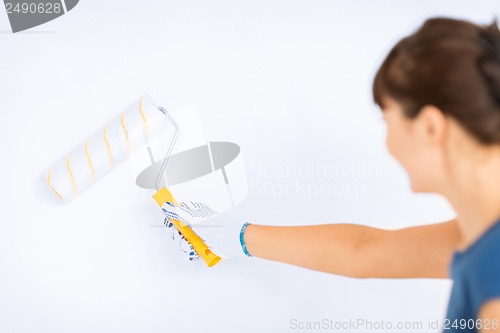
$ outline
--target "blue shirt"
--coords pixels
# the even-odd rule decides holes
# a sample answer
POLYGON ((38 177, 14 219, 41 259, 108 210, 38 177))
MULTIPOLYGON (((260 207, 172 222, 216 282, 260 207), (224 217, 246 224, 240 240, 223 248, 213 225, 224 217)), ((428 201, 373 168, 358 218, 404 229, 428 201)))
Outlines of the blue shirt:
MULTIPOLYGON (((500 218, 470 246, 465 251, 456 251, 453 255, 450 269, 453 285, 443 332, 479 332, 477 323, 478 313, 482 306, 489 300, 500 298, 500 218)), ((495 324, 499 326, 498 318, 484 318, 482 321, 483 326, 489 322, 490 331, 495 324)))

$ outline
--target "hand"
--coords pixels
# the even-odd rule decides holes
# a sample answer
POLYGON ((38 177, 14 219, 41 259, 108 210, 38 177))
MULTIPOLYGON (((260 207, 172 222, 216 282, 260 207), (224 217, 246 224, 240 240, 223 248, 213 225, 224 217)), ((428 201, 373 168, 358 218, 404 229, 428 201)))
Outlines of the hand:
POLYGON ((238 256, 250 256, 244 245, 243 236, 245 230, 248 223, 238 221, 232 218, 227 214, 221 214, 216 212, 207 205, 202 203, 188 201, 177 204, 167 202, 161 206, 165 216, 165 224, 169 230, 172 230, 172 236, 190 261, 199 258, 192 246, 172 224, 171 219, 177 220, 189 226, 206 244, 214 253, 223 258, 238 256))

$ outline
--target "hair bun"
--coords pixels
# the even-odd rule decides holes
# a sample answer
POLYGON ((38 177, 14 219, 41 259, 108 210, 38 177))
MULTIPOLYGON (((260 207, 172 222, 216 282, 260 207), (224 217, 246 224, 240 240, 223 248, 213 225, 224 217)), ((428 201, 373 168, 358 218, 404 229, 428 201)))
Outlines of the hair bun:
POLYGON ((500 31, 497 24, 497 19, 491 24, 483 28, 480 32, 480 36, 482 43, 485 47, 485 51, 478 61, 479 68, 481 73, 486 80, 489 91, 499 107, 498 109, 500 112, 500 31))

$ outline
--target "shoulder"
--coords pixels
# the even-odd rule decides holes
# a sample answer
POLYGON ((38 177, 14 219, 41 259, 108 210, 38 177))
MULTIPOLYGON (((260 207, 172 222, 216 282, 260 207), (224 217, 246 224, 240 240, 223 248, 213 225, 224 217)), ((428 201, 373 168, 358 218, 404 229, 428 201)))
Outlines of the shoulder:
POLYGON ((470 296, 476 315, 485 303, 492 300, 500 300, 500 236, 499 239, 490 238, 488 242, 482 245, 474 255, 469 258, 465 274, 467 283, 470 292, 470 296))

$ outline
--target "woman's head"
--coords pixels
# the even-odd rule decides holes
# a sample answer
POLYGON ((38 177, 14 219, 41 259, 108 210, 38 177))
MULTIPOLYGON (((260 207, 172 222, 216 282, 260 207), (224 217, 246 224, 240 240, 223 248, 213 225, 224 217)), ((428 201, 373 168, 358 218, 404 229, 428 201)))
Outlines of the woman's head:
POLYGON ((394 46, 376 74, 373 86, 373 94, 375 101, 382 109, 388 125, 387 144, 392 154, 398 159, 409 173, 414 191, 440 192, 435 188, 440 186, 449 172, 450 163, 457 163, 456 158, 460 156, 460 148, 473 145, 486 149, 493 146, 500 146, 500 32, 496 23, 482 27, 466 21, 440 18, 428 20, 413 34, 403 39, 394 46))

